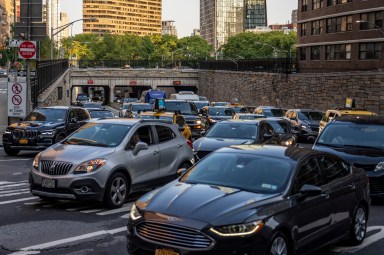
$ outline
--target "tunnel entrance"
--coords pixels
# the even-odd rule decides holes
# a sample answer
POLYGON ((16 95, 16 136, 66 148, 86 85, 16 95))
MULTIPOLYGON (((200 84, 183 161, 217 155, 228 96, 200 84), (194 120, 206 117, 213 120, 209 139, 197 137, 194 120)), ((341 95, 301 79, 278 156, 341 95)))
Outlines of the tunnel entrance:
POLYGON ((90 101, 103 103, 101 104, 105 105, 110 105, 111 90, 109 86, 93 86, 95 85, 90 86, 86 86, 82 85, 83 86, 72 86, 71 91, 71 103, 75 103, 78 95, 81 94, 86 94, 89 100, 90 101))

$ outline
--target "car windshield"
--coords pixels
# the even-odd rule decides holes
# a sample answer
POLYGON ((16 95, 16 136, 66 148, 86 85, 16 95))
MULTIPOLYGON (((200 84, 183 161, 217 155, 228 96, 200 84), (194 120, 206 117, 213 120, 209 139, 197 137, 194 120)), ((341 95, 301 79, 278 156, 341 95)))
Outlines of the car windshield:
POLYGON ((101 104, 93 103, 84 103, 83 106, 85 108, 97 108, 101 109, 102 107, 102 105, 101 104))
POLYGON ((31 121, 48 122, 64 122, 66 118, 66 114, 67 110, 65 109, 54 109, 46 108, 42 108, 40 109, 36 109, 31 113, 23 120, 27 121, 31 121))
POLYGON ((263 112, 264 115, 268 117, 283 117, 284 115, 284 111, 281 109, 264 109, 263 112))
POLYGON ((88 98, 88 96, 86 95, 78 95, 77 98, 77 100, 81 100, 81 101, 89 99, 88 98))
POLYGON ((228 102, 215 102, 214 105, 217 106, 227 106, 231 104, 228 102))
POLYGON ((245 123, 235 123, 222 122, 215 124, 208 132, 205 137, 212 138, 227 138, 248 139, 252 139, 252 140, 256 139, 257 127, 255 124, 245 123))
POLYGON ((235 114, 233 110, 230 108, 219 108, 211 107, 213 108, 209 108, 208 113, 208 115, 213 116, 233 116, 235 114))
POLYGON ((268 123, 272 126, 276 133, 281 134, 286 134, 291 133, 291 125, 288 121, 280 120, 273 121, 269 120, 268 123))
POLYGON ((269 157, 265 156, 239 153, 213 153, 202 160, 187 172, 180 180, 181 182, 197 184, 203 184, 234 188, 264 194, 280 193, 285 189, 292 171, 292 167, 289 161, 273 157, 269 157))
POLYGON ((195 105, 198 110, 199 110, 204 107, 207 106, 209 106, 209 103, 207 102, 194 102, 195 105))
POLYGON ((90 114, 92 118, 113 118, 114 116, 112 112, 108 111, 90 111, 90 114))
POLYGON ((151 111, 152 109, 152 105, 150 104, 135 104, 133 105, 132 106, 132 111, 135 112, 140 111, 138 110, 143 111, 151 111))
POLYGON ((166 100, 165 104, 166 110, 170 112, 179 111, 184 115, 198 115, 198 112, 196 107, 193 103, 185 102, 167 102, 166 100))
POLYGON ((329 123, 326 127, 321 133, 318 139, 317 144, 323 144, 338 147, 353 147, 360 148, 358 147, 370 148, 368 147, 384 150, 384 125, 359 124, 353 123, 329 123))
POLYGON ((239 119, 246 120, 252 120, 261 118, 265 118, 265 116, 261 115, 241 115, 240 114, 239 119))
POLYGON ((162 116, 146 115, 139 115, 138 117, 142 119, 155 119, 162 120, 170 122, 174 123, 173 122, 173 117, 169 116, 162 116))
POLYGON ((115 147, 119 145, 122 141, 132 126, 127 125, 106 123, 89 123, 79 129, 69 137, 63 141, 63 144, 82 145, 104 147, 115 147))
POLYGON ((299 112, 298 116, 300 120, 309 120, 320 121, 322 119, 323 115, 321 112, 313 111, 303 111, 299 112))

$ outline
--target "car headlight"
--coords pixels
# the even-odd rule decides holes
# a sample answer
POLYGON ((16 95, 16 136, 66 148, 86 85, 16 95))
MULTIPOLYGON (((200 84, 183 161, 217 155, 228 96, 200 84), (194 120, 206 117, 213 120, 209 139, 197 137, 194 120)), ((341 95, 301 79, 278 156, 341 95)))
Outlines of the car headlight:
POLYGON ((209 230, 221 236, 241 236, 254 234, 258 232, 264 225, 265 224, 261 221, 256 221, 254 222, 241 224, 215 227, 209 230))
POLYGON ((291 139, 281 142, 281 145, 286 146, 292 146, 294 142, 293 143, 293 139, 291 139))
POLYGON ((35 157, 33 161, 33 168, 36 170, 40 169, 39 168, 39 160, 40 156, 42 153, 43 152, 39 152, 35 157))
POLYGON ((42 135, 54 135, 54 132, 56 131, 52 130, 44 130, 46 131, 42 131, 41 134, 42 135))
POLYGON ((199 125, 201 124, 201 120, 196 120, 195 123, 199 125))
POLYGON ((101 159, 95 159, 87 161, 82 163, 75 169, 74 173, 78 174, 79 173, 88 173, 94 171, 95 171, 104 165, 107 161, 107 159, 99 158, 101 159))
POLYGON ((8 130, 6 130, 5 129, 4 134, 12 134, 12 131, 8 130))
POLYGON ((299 126, 302 128, 300 129, 307 129, 308 127, 304 125, 299 126))
POLYGON ((137 208, 135 204, 133 204, 133 205, 130 212, 130 218, 134 221, 141 218, 142 217, 137 208))
POLYGON ((379 171, 384 170, 384 162, 380 162, 380 164, 379 162, 374 170, 375 171, 379 171))

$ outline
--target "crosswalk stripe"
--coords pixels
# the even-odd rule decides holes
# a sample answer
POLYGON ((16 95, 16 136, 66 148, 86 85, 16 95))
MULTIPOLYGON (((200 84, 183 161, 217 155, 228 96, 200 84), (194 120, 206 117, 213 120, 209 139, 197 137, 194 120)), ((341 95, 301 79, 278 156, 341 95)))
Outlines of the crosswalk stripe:
POLYGON ((7 197, 19 195, 23 194, 27 194, 31 192, 28 191, 26 192, 22 192, 12 193, 0 195, 0 197, 7 197))
POLYGON ((16 192, 29 191, 29 189, 19 189, 17 190, 8 190, 0 191, 0 196, 2 194, 6 194, 16 192))
POLYGON ((87 213, 85 214, 91 213, 103 211, 103 209, 92 209, 90 210, 84 210, 79 212, 83 213, 87 213))
POLYGON ((85 209, 89 209, 93 207, 88 205, 86 206, 72 208, 68 208, 65 210, 70 211, 79 211, 85 209))
POLYGON ((122 218, 128 219, 130 217, 130 213, 126 214, 125 214, 120 217, 122 218))
POLYGON ((15 182, 1 181, 0 180, 0 185, 6 184, 10 184, 15 182))
POLYGON ((0 190, 4 190, 8 188, 23 186, 27 186, 30 184, 24 183, 20 184, 12 184, 8 185, 0 186, 0 190))
POLYGON ((29 198, 25 198, 13 200, 4 201, 0 202, 0 205, 13 203, 25 201, 29 200, 38 199, 38 197, 27 197, 29 198))
POLYGON ((95 214, 101 216, 113 214, 123 212, 129 212, 133 203, 134 202, 126 204, 121 208, 116 209, 105 211, 106 212, 97 213, 95 214))
POLYGON ((35 205, 40 204, 43 202, 41 201, 37 202, 31 202, 23 203, 26 205, 35 205))

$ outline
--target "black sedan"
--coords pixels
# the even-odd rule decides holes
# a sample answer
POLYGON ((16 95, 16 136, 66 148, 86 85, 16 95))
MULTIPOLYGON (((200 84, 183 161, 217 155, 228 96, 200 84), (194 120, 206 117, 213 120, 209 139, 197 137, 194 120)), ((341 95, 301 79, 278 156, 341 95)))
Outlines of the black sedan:
POLYGON ((295 147, 243 145, 218 150, 191 168, 178 179, 141 197, 132 207, 127 228, 127 248, 129 254, 214 254, 227 255, 231 254, 268 255, 299 254, 308 253, 345 238, 358 245, 365 239, 370 201, 369 197, 368 180, 363 170, 352 167, 340 158, 326 153, 295 147))
POLYGON ((289 121, 282 119, 270 118, 272 119, 259 119, 247 121, 241 120, 228 120, 219 122, 210 129, 203 137, 198 139, 193 142, 193 146, 196 153, 200 159, 217 149, 227 146, 245 144, 276 144, 280 145, 291 146, 295 144, 289 121))

